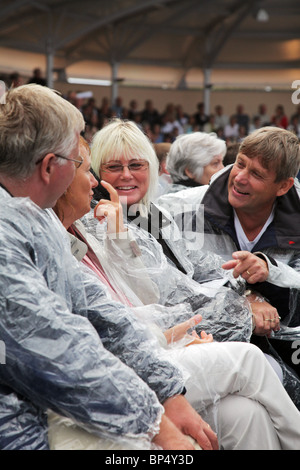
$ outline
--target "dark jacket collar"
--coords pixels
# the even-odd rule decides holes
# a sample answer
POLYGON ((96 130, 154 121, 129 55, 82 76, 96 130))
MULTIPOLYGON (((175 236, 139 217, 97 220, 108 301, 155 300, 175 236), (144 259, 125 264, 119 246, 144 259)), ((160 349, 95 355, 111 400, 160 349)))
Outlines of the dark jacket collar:
MULTIPOLYGON (((261 240, 260 247, 256 246, 255 249, 263 249, 263 245, 274 246, 284 249, 300 249, 300 203, 299 196, 294 185, 285 195, 277 198, 274 220, 267 230, 265 235, 261 240)), ((235 239, 235 233, 233 225, 233 210, 228 201, 228 180, 231 169, 230 167, 213 180, 202 201, 207 219, 221 229, 227 232, 235 239)))
POLYGON ((186 179, 181 179, 174 182, 174 184, 182 185, 188 187, 195 187, 202 186, 201 184, 190 178, 186 179))

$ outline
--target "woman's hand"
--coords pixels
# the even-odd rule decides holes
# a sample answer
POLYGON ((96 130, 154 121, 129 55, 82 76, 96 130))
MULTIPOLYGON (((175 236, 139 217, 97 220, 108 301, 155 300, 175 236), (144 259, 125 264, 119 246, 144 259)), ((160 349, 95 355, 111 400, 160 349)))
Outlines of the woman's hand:
POLYGON ((190 319, 175 326, 169 329, 164 332, 168 344, 178 341, 183 338, 189 339, 187 346, 193 344, 198 344, 209 343, 213 341, 213 338, 211 334, 206 334, 203 330, 200 335, 200 336, 194 331, 190 334, 187 333, 188 330, 195 327, 196 325, 200 323, 202 319, 202 315, 195 315, 190 319))
POLYGON ((102 180, 101 183, 105 189, 109 192, 110 196, 110 200, 102 199, 100 200, 94 209, 94 217, 97 218, 100 223, 107 219, 107 233, 115 233, 126 232, 127 230, 124 226, 122 205, 121 205, 117 191, 109 183, 102 180))

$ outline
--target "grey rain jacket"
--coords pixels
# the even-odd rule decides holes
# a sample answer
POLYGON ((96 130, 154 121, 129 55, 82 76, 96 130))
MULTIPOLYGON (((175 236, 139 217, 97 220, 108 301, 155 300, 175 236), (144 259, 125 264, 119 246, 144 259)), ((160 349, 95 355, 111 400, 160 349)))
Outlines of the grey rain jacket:
POLYGON ((129 309, 111 299, 106 289, 92 272, 78 263, 71 253, 68 237, 64 229, 52 211, 43 211, 27 198, 9 198, 4 190, 0 188, 1 205, 0 216, 0 339, 5 345, 5 364, 0 364, 0 449, 30 449, 47 448, 47 429, 45 412, 50 409, 59 414, 73 419, 87 430, 103 438, 109 437, 118 441, 135 436, 141 439, 143 448, 149 448, 149 441, 157 432, 163 410, 161 405, 167 398, 183 391, 183 379, 177 368, 165 360, 157 345, 156 340, 137 320, 129 309))

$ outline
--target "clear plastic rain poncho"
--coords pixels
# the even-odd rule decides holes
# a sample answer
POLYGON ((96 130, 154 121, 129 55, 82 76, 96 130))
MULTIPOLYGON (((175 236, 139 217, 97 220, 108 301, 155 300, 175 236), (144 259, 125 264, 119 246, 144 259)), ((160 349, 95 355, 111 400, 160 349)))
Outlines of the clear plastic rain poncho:
MULTIPOLYGON (((146 230, 131 223, 126 235, 106 234, 106 223, 99 224, 92 211, 81 219, 88 233, 98 240, 93 246, 112 284, 120 287, 134 306, 152 303, 151 310, 144 311, 163 331, 199 313, 204 319, 195 328, 198 333, 202 330, 212 334, 215 341, 236 341, 249 342, 252 334, 252 312, 246 297, 242 295, 245 291, 245 284, 243 280, 235 280, 230 273, 222 269, 223 259, 214 253, 188 249, 194 244, 194 234, 187 242, 182 238, 176 223, 166 224, 164 231, 168 243, 186 269, 188 275, 182 273, 168 261, 156 239, 146 230), (169 308, 161 308, 162 305, 169 308)), ((283 369, 284 385, 294 402, 300 407, 300 383, 283 363, 274 351, 274 355, 283 369)))
MULTIPOLYGON (((167 329, 187 319, 193 314, 199 313, 204 317, 198 328, 212 334, 217 341, 228 340, 236 340, 249 341, 252 332, 251 319, 251 314, 247 300, 239 295, 235 290, 239 288, 234 279, 230 279, 216 263, 218 256, 205 257, 199 252, 199 262, 203 262, 203 272, 199 270, 198 277, 202 276, 203 283, 201 284, 192 279, 193 265, 187 258, 182 260, 185 268, 189 271, 189 275, 184 274, 169 263, 160 245, 154 237, 142 228, 132 224, 128 225, 128 232, 117 235, 107 235, 105 223, 100 223, 95 219, 92 210, 80 220, 84 224, 87 234, 93 236, 96 240, 88 238, 88 242, 91 244, 112 284, 119 287, 134 306, 153 304, 174 308, 169 309, 157 307, 157 314, 153 306, 152 316, 162 329, 167 329), (228 282, 232 282, 235 287, 231 289, 223 285, 228 282)), ((176 236, 174 243, 178 254, 184 241, 175 233, 172 237, 176 236)))
POLYGON ((182 392, 184 386, 183 377, 179 370, 168 362, 160 351, 156 338, 145 329, 128 308, 112 300, 107 291, 94 275, 71 255, 68 238, 64 229, 51 211, 42 211, 27 198, 2 199, 0 214, 0 339, 5 348, 5 359, 0 366, 0 446, 4 449, 31 449, 47 447, 46 413, 49 409, 60 415, 71 419, 103 441, 120 444, 127 448, 150 448, 150 441, 157 432, 162 410, 161 404, 169 397, 182 392))

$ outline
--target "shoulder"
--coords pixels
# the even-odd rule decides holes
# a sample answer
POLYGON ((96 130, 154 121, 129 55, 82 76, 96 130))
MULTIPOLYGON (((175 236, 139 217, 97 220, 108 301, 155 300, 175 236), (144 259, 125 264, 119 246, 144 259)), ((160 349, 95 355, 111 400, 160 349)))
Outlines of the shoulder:
POLYGON ((193 201, 201 201, 204 195, 209 187, 209 185, 205 185, 203 186, 199 186, 185 189, 172 193, 165 194, 158 198, 157 203, 160 207, 167 207, 172 204, 181 202, 182 203, 193 201))

